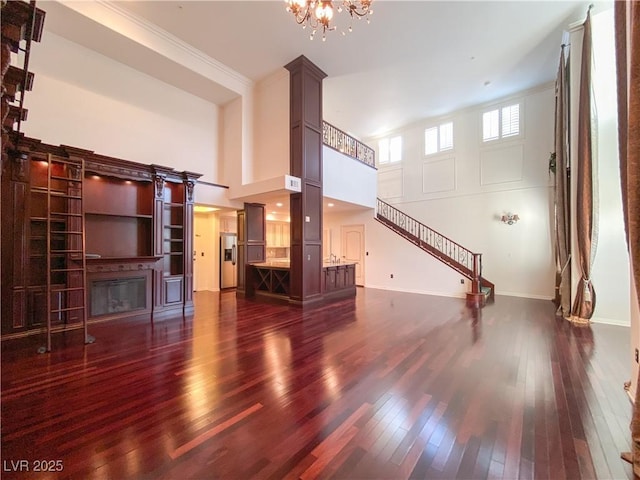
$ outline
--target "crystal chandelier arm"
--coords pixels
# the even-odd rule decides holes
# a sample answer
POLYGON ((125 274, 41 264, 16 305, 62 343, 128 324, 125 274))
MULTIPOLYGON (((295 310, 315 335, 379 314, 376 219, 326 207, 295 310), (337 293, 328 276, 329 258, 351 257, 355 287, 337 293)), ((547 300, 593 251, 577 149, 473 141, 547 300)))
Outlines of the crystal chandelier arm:
POLYGON ((286 0, 287 6, 286 10, 294 15, 296 23, 301 25, 305 23, 312 17, 311 12, 313 7, 312 3, 308 1, 292 0, 286 0))
POLYGON ((350 0, 343 0, 343 4, 344 8, 348 11, 349 15, 353 17, 355 15, 359 17, 365 16, 371 13, 370 7, 371 1, 365 0, 358 1, 350 0))

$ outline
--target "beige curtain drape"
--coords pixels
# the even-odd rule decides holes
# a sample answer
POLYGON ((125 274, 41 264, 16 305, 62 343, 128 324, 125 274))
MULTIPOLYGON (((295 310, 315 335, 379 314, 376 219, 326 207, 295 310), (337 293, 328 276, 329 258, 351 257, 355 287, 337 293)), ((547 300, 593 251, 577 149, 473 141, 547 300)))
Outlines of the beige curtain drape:
MULTIPOLYGON (((617 71, 618 120, 620 169, 623 205, 628 248, 632 273, 636 290, 630 301, 640 302, 640 217, 637 212, 640 207, 640 4, 636 2, 615 2, 616 57, 617 71)), ((640 476, 640 387, 640 383, 636 383, 636 395, 631 422, 632 452, 623 454, 623 458, 633 462, 633 471, 636 476, 640 476)), ((640 377, 636 380, 640 382, 640 377)))
POLYGON ((595 290, 590 278, 593 255, 595 251, 594 232, 594 219, 597 214, 593 207, 594 200, 593 181, 593 154, 591 129, 592 105, 591 94, 592 90, 591 81, 592 47, 591 16, 590 7, 584 24, 583 43, 582 47, 578 119, 577 176, 576 195, 577 199, 576 214, 577 238, 577 250, 576 254, 581 272, 581 278, 578 283, 571 318, 571 322, 586 324, 592 316, 595 308, 596 300, 595 290))
POLYGON ((570 219, 569 182, 567 164, 569 156, 568 147, 568 93, 567 70, 565 54, 565 45, 562 45, 560 60, 556 82, 555 137, 555 161, 549 165, 554 174, 555 234, 556 268, 556 298, 557 314, 566 318, 570 316, 570 300, 571 295, 570 286, 571 277, 570 260, 570 219))

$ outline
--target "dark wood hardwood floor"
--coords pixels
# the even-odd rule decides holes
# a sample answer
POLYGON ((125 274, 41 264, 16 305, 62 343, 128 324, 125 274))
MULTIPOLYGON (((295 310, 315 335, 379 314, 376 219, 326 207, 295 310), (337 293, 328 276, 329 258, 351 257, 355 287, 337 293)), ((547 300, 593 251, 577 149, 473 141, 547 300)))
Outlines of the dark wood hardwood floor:
POLYGON ((2 478, 145 479, 421 478, 632 479, 631 469, 618 455, 629 448, 630 403, 622 387, 629 375, 629 328, 604 325, 579 328, 555 317, 552 302, 500 296, 477 316, 465 308, 464 300, 359 288, 356 298, 312 310, 235 299, 235 292, 195 294, 196 316, 156 322, 122 321, 92 325, 89 332, 97 338, 95 345, 81 346, 81 332, 55 335, 52 354, 38 355, 35 337, 2 343, 2 478), (61 462, 43 465, 63 472, 35 473, 42 460, 61 462))

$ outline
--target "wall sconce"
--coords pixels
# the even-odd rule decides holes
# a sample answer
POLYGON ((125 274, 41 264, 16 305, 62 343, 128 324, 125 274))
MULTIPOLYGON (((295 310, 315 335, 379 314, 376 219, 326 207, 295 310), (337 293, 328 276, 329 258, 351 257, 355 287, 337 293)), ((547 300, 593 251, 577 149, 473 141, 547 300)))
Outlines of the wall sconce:
POLYGON ((519 220, 519 216, 516 214, 508 213, 501 215, 501 221, 506 224, 511 225, 516 224, 519 220))

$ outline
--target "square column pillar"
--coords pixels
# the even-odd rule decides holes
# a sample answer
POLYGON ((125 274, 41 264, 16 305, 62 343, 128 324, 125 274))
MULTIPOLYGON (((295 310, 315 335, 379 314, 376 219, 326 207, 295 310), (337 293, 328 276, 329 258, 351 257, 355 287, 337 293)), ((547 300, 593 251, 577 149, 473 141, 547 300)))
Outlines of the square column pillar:
POLYGON ((301 179, 301 191, 290 196, 291 237, 290 274, 290 301, 295 304, 304 305, 321 301, 323 297, 322 278, 323 187, 322 164, 322 81, 327 75, 304 56, 300 56, 284 67, 290 72, 290 174, 301 179))

